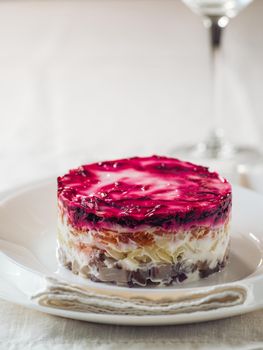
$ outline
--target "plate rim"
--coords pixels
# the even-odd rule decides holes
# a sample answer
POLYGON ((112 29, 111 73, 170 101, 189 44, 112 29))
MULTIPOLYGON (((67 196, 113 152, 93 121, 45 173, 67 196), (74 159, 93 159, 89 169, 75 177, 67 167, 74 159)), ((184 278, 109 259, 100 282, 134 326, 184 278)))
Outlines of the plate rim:
MULTIPOLYGON (((163 315, 150 315, 136 316, 99 314, 65 310, 66 309, 43 307, 29 300, 26 295, 20 289, 19 292, 25 296, 25 302, 20 302, 3 295, 0 289, 0 298, 13 303, 20 305, 42 312, 63 317, 71 318, 90 322, 94 322, 108 324, 130 325, 137 326, 162 325, 183 324, 201 322, 226 318, 254 311, 263 308, 263 304, 258 303, 254 303, 247 305, 240 305, 229 307, 224 307, 216 310, 200 311, 187 314, 163 315)), ((15 199, 16 197, 34 189, 41 188, 42 186, 55 185, 56 177, 49 177, 29 182, 0 193, 0 206, 4 205, 9 201, 15 199)), ((219 284, 220 286, 232 284, 246 281, 252 283, 262 279, 263 273, 263 269, 260 274, 255 276, 252 274, 241 280, 219 284)), ((0 250, 1 253, 14 264, 18 265, 19 267, 41 275, 41 273, 33 270, 10 257, 0 250)), ((263 201, 263 195, 257 192, 234 184, 233 187, 247 193, 252 193, 263 201)), ((10 288, 18 289, 4 279, 5 283, 9 283, 10 288)), ((195 289, 205 288, 203 287, 192 287, 195 289)), ((182 288, 181 291, 187 290, 186 288, 182 288)), ((3 280, 3 279, 0 275, 0 280, 3 280)))

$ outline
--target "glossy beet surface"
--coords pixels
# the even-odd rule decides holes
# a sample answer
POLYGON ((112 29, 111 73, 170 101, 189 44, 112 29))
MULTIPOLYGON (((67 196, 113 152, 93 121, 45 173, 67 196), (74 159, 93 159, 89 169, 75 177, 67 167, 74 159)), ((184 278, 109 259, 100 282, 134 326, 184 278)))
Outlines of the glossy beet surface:
POLYGON ((156 156, 142 158, 138 157, 96 163, 85 165, 71 171, 62 177, 58 177, 58 197, 72 225, 79 229, 109 227, 115 224, 131 228, 143 225, 148 225, 172 230, 180 226, 207 225, 214 226, 227 220, 231 209, 231 187, 229 183, 214 172, 209 172, 207 168, 171 158, 156 156))

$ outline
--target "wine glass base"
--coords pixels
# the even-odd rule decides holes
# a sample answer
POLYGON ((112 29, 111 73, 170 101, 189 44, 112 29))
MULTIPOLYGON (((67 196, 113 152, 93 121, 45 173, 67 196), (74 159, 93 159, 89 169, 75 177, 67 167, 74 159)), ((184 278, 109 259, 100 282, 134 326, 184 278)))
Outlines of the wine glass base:
POLYGON ((247 146, 237 146, 235 147, 229 144, 224 143, 224 147, 216 149, 216 151, 210 147, 205 143, 199 143, 197 144, 180 146, 174 149, 172 153, 173 156, 191 162, 209 167, 211 171, 218 171, 222 175, 234 183, 240 183, 240 172, 244 173, 245 169, 253 167, 263 162, 263 156, 261 152, 255 148, 247 146))

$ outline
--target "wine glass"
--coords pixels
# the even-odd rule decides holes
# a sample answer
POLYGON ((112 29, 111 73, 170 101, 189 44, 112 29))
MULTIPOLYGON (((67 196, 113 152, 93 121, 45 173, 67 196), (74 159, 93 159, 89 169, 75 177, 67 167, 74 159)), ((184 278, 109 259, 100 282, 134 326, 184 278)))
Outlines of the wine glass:
POLYGON ((218 165, 227 164, 234 160, 235 164, 246 164, 258 161, 261 157, 261 153, 257 150, 253 148, 236 146, 226 140, 221 123, 221 118, 219 105, 221 100, 219 99, 220 93, 220 85, 218 82, 218 78, 222 64, 221 59, 221 52, 222 34, 225 28, 228 24, 231 18, 235 16, 253 0, 182 0, 191 10, 201 16, 205 27, 209 30, 211 54, 211 72, 212 86, 211 111, 214 127, 208 135, 207 139, 197 144, 177 147, 174 151, 177 155, 189 160, 196 161, 207 165, 211 165, 218 170, 218 165))

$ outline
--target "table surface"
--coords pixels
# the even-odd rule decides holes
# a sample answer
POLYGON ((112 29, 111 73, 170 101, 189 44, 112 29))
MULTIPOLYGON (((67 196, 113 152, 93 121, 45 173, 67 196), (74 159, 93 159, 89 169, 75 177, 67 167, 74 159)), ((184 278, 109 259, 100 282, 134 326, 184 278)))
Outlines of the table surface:
MULTIPOLYGON (((176 145, 191 141, 198 141, 205 136, 213 124, 210 112, 209 53, 206 32, 199 17, 195 15, 178 0, 22 1, 2 1, 0 5, 0 156, 1 163, 0 192, 5 191, 29 181, 58 174, 79 163, 88 160, 157 153, 169 154, 176 145)), ((133 349, 145 349, 147 343, 152 348, 217 349, 221 348, 254 349, 263 349, 263 310, 224 320, 184 326, 154 327, 141 328, 99 325, 60 318, 38 313, 0 300, 0 349, 7 349, 120 349, 126 347, 133 349)), ((263 117, 262 91, 263 71, 263 28, 262 24, 263 0, 256 0, 232 21, 224 34, 221 107, 222 123, 231 141, 255 146, 262 150, 263 117)))

